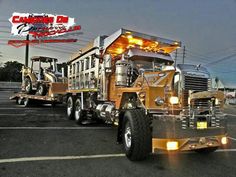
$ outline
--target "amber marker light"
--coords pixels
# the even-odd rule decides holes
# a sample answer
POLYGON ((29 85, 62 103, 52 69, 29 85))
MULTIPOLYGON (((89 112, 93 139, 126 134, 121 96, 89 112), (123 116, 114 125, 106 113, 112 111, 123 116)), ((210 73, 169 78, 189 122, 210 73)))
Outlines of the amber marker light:
POLYGON ((178 142, 176 141, 168 141, 166 144, 167 150, 170 151, 174 150, 178 150, 179 146, 178 142))
POLYGON ((132 39, 134 37, 130 34, 128 35, 127 36, 128 39, 132 39))
POLYGON ((123 51, 123 49, 121 48, 117 48, 116 52, 119 54, 121 54, 123 51))
POLYGON ((133 36, 132 35, 128 35, 127 37, 129 42, 129 44, 135 44, 141 46, 143 45, 143 41, 140 39, 133 38, 133 36))

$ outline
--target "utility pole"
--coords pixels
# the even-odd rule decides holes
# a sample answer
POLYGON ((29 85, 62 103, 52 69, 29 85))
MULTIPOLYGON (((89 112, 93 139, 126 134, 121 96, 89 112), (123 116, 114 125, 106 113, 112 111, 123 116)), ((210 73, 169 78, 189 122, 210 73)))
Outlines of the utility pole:
POLYGON ((184 64, 185 63, 185 59, 186 51, 185 46, 183 46, 183 59, 182 63, 184 64))
POLYGON ((26 39, 26 44, 25 57, 25 67, 28 67, 29 51, 29 34, 27 34, 26 39))
POLYGON ((177 58, 178 52, 176 48, 175 53, 175 68, 177 65, 177 58))

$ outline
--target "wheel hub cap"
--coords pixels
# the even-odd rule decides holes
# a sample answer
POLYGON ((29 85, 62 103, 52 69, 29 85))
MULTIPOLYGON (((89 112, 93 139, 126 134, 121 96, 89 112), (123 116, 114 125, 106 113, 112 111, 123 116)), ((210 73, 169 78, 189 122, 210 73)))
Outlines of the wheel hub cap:
POLYGON ((76 105, 75 115, 75 119, 78 120, 80 119, 81 108, 80 105, 76 105))
POLYGON ((131 128, 128 126, 125 131, 125 142, 127 147, 130 148, 131 146, 131 128))

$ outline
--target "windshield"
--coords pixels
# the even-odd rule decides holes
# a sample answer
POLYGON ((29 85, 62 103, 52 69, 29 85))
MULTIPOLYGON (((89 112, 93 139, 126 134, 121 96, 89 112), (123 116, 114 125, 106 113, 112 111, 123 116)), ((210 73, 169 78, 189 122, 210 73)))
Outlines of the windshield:
POLYGON ((137 60, 132 60, 131 62, 131 66, 136 69, 138 70, 142 69, 140 70, 151 71, 161 71, 167 66, 171 66, 171 63, 169 62, 165 62, 161 61, 158 59, 151 59, 145 60, 135 59, 137 60))

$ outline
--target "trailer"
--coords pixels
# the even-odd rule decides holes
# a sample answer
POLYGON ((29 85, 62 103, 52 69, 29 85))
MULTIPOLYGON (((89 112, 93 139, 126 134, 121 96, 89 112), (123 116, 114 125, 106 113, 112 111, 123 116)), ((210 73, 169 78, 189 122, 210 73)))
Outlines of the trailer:
POLYGON ((67 83, 64 84, 60 83, 50 83, 50 89, 47 95, 42 96, 42 95, 33 94, 28 94, 24 92, 20 92, 16 93, 10 97, 10 100, 15 100, 17 104, 22 105, 23 105, 26 107, 36 103, 39 104, 50 104, 53 106, 55 106, 57 104, 63 104, 61 103, 65 102, 65 97, 66 93, 65 91, 67 87, 67 83))

